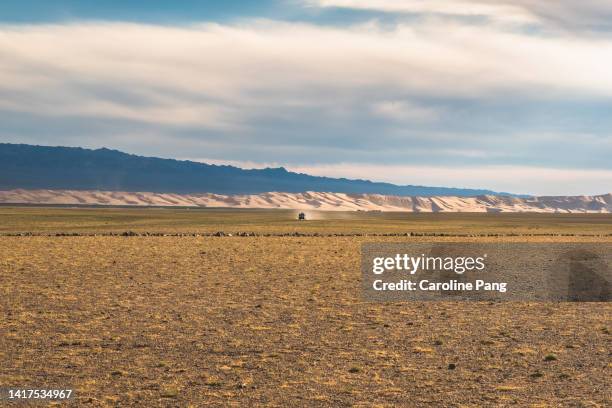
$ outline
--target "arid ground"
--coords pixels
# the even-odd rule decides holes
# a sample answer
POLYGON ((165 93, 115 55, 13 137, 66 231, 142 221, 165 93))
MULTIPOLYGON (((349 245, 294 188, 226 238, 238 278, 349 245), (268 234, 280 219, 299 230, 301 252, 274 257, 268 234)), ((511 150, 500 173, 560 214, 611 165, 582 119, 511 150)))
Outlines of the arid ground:
POLYGON ((360 245, 364 242, 407 242, 416 240, 546 242, 612 242, 612 215, 435 214, 313 213, 306 222, 295 221, 293 211, 25 208, 1 207, 0 212, 0 387, 74 388, 75 394, 69 406, 273 406, 282 407, 319 406, 488 407, 492 406, 571 407, 605 407, 611 405, 611 303, 479 303, 475 302, 401 303, 369 303, 361 300, 360 245))

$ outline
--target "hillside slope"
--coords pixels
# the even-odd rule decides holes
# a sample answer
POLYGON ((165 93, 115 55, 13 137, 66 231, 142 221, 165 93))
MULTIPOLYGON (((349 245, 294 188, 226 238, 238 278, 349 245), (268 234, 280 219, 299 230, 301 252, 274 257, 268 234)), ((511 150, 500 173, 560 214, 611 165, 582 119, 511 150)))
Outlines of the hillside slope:
POLYGON ((282 191, 296 193, 311 191, 332 191, 342 193, 361 193, 409 196, 413 195, 424 196, 446 195, 453 196, 473 196, 495 193, 488 190, 414 186, 401 186, 385 183, 339 178, 320 177, 290 172, 283 168, 272 168, 247 170, 231 166, 219 166, 196 162, 138 156, 107 149, 93 150, 69 147, 51 147, 0 143, 0 190, 25 189, 132 191, 146 191, 160 193, 179 193, 183 194, 205 192, 220 194, 255 194, 272 191, 282 191))

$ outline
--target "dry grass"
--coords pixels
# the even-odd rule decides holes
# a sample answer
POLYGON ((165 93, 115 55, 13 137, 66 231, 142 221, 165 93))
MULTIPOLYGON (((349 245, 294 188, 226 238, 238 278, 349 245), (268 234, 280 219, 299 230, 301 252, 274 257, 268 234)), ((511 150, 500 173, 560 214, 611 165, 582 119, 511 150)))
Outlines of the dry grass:
POLYGON ((307 213, 308 221, 296 222, 298 211, 288 210, 222 209, 120 208, 74 208, 12 207, 0 206, 0 234, 30 232, 54 233, 61 232, 93 233, 135 231, 175 233, 206 232, 224 231, 229 232, 285 233, 298 231, 305 233, 404 233, 489 234, 603 234, 612 235, 612 214, 524 214, 518 213, 496 214, 471 213, 390 213, 340 212, 321 212, 311 211, 307 213))
MULTIPOLYGON (((612 306, 600 303, 365 303, 360 298, 359 247, 368 237, 0 237, 0 332, 0 384, 18 386, 74 386, 77 406, 431 406, 577 406, 593 403, 604 407, 609 400, 609 318, 612 306), (551 352, 558 358, 553 361, 544 361, 551 352)), ((516 237, 511 240, 568 240, 569 238, 534 238, 516 237)), ((375 240, 408 241, 418 238, 379 238, 375 240)), ((576 240, 608 240, 612 238, 570 238, 576 240)))

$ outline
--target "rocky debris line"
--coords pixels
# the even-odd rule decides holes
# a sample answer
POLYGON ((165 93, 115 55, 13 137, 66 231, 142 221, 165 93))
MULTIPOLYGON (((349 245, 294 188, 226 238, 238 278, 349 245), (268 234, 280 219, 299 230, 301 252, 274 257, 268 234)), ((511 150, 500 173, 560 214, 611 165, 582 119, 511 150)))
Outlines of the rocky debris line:
POLYGON ((387 233, 335 233, 301 232, 268 233, 246 232, 228 232, 220 231, 214 232, 182 233, 143 232, 127 231, 122 232, 100 232, 96 233, 84 232, 58 232, 44 233, 32 232, 10 233, 0 234, 0 236, 11 237, 612 237, 612 233, 595 234, 573 233, 472 233, 468 234, 454 233, 421 232, 387 233))

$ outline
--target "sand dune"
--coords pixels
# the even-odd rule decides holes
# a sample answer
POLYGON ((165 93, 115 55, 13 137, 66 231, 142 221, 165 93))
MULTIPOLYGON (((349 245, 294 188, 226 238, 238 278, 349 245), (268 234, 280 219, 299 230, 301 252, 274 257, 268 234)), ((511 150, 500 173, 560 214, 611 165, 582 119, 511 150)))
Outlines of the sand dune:
POLYGON ((486 195, 468 198, 443 196, 427 197, 406 197, 371 194, 352 194, 321 192, 289 193, 273 192, 254 195, 222 195, 206 193, 184 195, 164 193, 62 190, 20 190, 0 191, 0 204, 43 204, 88 205, 153 206, 219 207, 234 208, 277 208, 303 210, 349 211, 397 211, 420 212, 536 212, 559 213, 612 213, 612 194, 593 196, 568 196, 523 198, 486 195))

